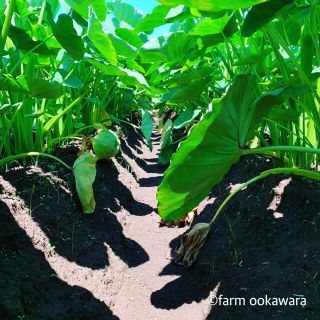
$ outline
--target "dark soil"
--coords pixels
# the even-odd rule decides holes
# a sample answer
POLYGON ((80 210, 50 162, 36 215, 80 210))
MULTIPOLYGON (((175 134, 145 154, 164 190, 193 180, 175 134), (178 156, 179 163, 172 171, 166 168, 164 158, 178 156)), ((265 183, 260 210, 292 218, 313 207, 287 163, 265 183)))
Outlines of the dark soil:
MULTIPOLYGON (((95 214, 83 215, 75 192, 72 173, 52 162, 41 159, 36 163, 29 159, 25 165, 13 164, 0 177, 0 319, 8 320, 15 319, 121 319, 125 320, 156 319, 222 319, 226 320, 251 319, 319 319, 320 259, 319 239, 320 221, 320 193, 319 184, 304 179, 279 176, 267 178, 240 192, 230 203, 213 226, 207 242, 201 251, 195 265, 188 270, 165 259, 170 249, 174 250, 179 244, 179 237, 187 228, 178 229, 161 226, 156 211, 155 189, 161 181, 163 169, 156 164, 159 150, 159 135, 153 135, 154 151, 149 151, 139 132, 126 126, 122 140, 122 153, 112 161, 99 161, 94 188, 97 205, 95 214), (305 297, 307 304, 304 308, 300 306, 249 306, 250 297, 260 298, 265 296, 287 298, 297 295, 305 297), (210 292, 230 298, 245 297, 246 306, 210 306, 208 299, 210 292)), ((210 195, 200 205, 196 222, 209 222, 218 206, 229 193, 231 185, 244 182, 260 172, 273 166, 270 159, 258 157, 246 157, 230 171, 223 183, 213 189, 210 195)), ((78 150, 77 144, 58 149, 57 155, 72 166, 78 150)))

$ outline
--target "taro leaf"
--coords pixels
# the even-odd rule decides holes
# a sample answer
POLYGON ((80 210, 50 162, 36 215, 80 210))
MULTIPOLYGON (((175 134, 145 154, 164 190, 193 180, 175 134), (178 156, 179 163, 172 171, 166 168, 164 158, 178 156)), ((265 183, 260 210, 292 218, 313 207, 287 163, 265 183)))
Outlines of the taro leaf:
POLYGON ((58 41, 67 52, 76 60, 81 60, 84 55, 84 44, 81 38, 77 33, 73 25, 73 21, 71 17, 62 13, 59 17, 54 29, 54 35, 58 41))
POLYGON ((251 54, 245 55, 238 60, 233 64, 236 66, 249 65, 258 64, 262 64, 266 58, 272 51, 271 47, 267 49, 261 50, 261 51, 255 54, 251 54))
POLYGON ((45 98, 51 98, 55 99, 61 96, 61 87, 55 82, 50 82, 46 80, 37 78, 33 78, 25 76, 19 76, 15 79, 8 75, 3 75, 0 79, 0 90, 11 91, 20 93, 24 93, 30 95, 34 97, 45 98))
POLYGON ((205 116, 191 131, 187 139, 181 143, 177 152, 173 155, 170 166, 166 171, 162 182, 158 189, 157 196, 159 213, 162 219, 176 221, 184 216, 198 205, 201 200, 203 200, 213 186, 220 182, 229 169, 232 164, 238 161, 241 155, 241 146, 240 141, 247 136, 250 124, 244 121, 252 112, 252 107, 258 95, 258 90, 255 76, 251 75, 239 75, 224 97, 216 104, 213 111, 205 116))
POLYGON ((197 35, 202 36, 221 33, 231 18, 232 17, 228 15, 224 15, 223 17, 216 19, 212 19, 208 18, 200 21, 195 27, 193 31, 190 33, 193 35, 197 35))
POLYGON ((161 99, 161 102, 172 101, 170 102, 181 103, 187 101, 198 99, 199 99, 202 93, 206 88, 207 85, 209 81, 207 77, 202 79, 194 80, 192 81, 187 85, 181 87, 177 87, 173 89, 168 93, 161 99))
POLYGON ((94 156, 88 151, 87 151, 77 158, 73 166, 73 171, 76 183, 76 189, 81 203, 83 208, 84 213, 90 214, 94 212, 96 203, 95 202, 93 191, 93 183, 95 179, 96 175, 96 162, 94 156))
POLYGON ((76 11, 79 15, 85 17, 83 18, 88 18, 88 15, 89 7, 92 6, 96 13, 98 18, 100 21, 104 21, 106 19, 107 11, 106 1, 104 0, 96 0, 92 1, 88 0, 80 0, 82 1, 76 0, 65 0, 68 5, 76 11))
POLYGON ((97 134, 95 136, 92 140, 92 144, 93 150, 97 158, 97 160, 104 159, 109 159, 113 157, 119 152, 120 148, 120 142, 118 136, 112 131, 106 128, 105 128, 97 134))
POLYGON ((184 216, 200 203, 212 187, 221 181, 233 163, 237 162, 242 154, 241 149, 254 133, 262 118, 268 115, 274 106, 281 104, 284 99, 295 96, 301 96, 309 90, 305 85, 299 85, 282 88, 262 94, 257 100, 258 90, 255 75, 239 75, 224 97, 219 102, 215 103, 213 111, 205 116, 191 131, 187 139, 182 143, 171 161, 170 167, 166 171, 162 182, 158 189, 157 197, 158 201, 158 210, 162 219, 176 221, 184 216))
POLYGON ((152 38, 141 47, 140 51, 140 55, 142 62, 157 64, 154 62, 162 62, 160 61, 171 63, 169 64, 181 63, 185 64, 185 61, 188 57, 193 48, 196 46, 197 36, 191 36, 186 33, 182 32, 177 32, 173 33, 166 34, 157 38, 152 38))
POLYGON ((167 165, 170 161, 172 154, 174 150, 173 148, 172 135, 173 124, 171 120, 169 118, 162 128, 161 147, 160 153, 158 159, 158 163, 161 165, 167 165))
POLYGON ((134 60, 138 55, 136 48, 131 45, 126 41, 121 38, 118 37, 111 34, 108 35, 108 36, 112 43, 114 47, 118 57, 122 59, 123 60, 134 60))
POLYGON ((247 139, 250 139, 254 134, 254 132, 259 124, 259 121, 264 117, 268 116, 274 106, 280 105, 284 99, 298 96, 302 96, 308 92, 309 88, 305 85, 296 85, 283 87, 269 92, 264 93, 256 100, 253 113, 251 118, 246 120, 251 122, 250 128, 248 132, 247 139))
POLYGON ((141 111, 143 112, 142 119, 141 130, 147 142, 149 148, 152 152, 152 146, 151 137, 153 129, 153 120, 149 112, 147 111, 141 111))
POLYGON ((158 0, 161 4, 169 6, 174 6, 183 4, 183 5, 194 8, 201 11, 209 11, 216 12, 224 10, 234 9, 234 10, 238 9, 247 8, 253 5, 266 1, 267 0, 236 0, 238 1, 232 0, 158 0))
POLYGON ((108 7, 110 11, 111 11, 118 22, 124 22, 132 27, 134 27, 140 22, 144 15, 143 12, 128 3, 120 1, 110 2, 108 0, 108 7))
POLYGON ((206 223, 199 223, 194 225, 190 231, 181 237, 181 244, 174 256, 174 261, 178 264, 184 265, 186 267, 190 267, 195 261, 209 234, 210 228, 210 224, 206 223))
POLYGON ((153 9, 152 13, 146 15, 135 27, 135 31, 138 32, 152 33, 155 28, 160 26, 164 24, 165 19, 167 15, 170 10, 171 9, 165 6, 158 6, 153 9))
POLYGON ((98 20, 95 13, 91 9, 89 20, 88 33, 88 37, 92 42, 96 48, 100 51, 107 61, 114 65, 118 64, 117 63, 117 60, 116 51, 111 40, 110 39, 107 34, 103 33, 102 26, 98 20))
POLYGON ((194 110, 190 108, 188 108, 178 116, 178 117, 174 122, 174 129, 180 129, 185 127, 188 125, 200 114, 201 110, 202 109, 196 109, 194 110))
POLYGON ((294 2, 296 0, 270 0, 270 1, 258 4, 251 8, 244 21, 241 31, 241 36, 248 37, 252 35, 265 24, 273 20, 279 11, 284 7, 294 2))
POLYGON ((98 68, 105 74, 109 76, 123 76, 124 78, 124 82, 128 82, 128 84, 133 84, 138 86, 149 87, 149 85, 144 76, 140 73, 139 72, 128 69, 123 68, 111 65, 106 65, 92 59, 89 59, 88 62, 89 62, 93 65, 98 68))
POLYGON ((180 74, 176 74, 166 80, 161 82, 161 83, 166 85, 166 86, 174 84, 187 84, 191 82, 193 80, 199 80, 204 78, 212 74, 215 70, 214 68, 207 66, 203 66, 201 69, 197 70, 192 69, 191 71, 187 71, 180 74))
POLYGON ((58 82, 64 86, 68 86, 74 88, 83 88, 84 84, 82 81, 73 74, 70 75, 70 72, 64 69, 58 69, 54 77, 54 80, 58 82))
POLYGON ((141 47, 143 43, 137 33, 132 30, 125 28, 116 28, 115 31, 116 35, 127 42, 128 43, 132 46, 136 48, 140 48, 141 47))
POLYGON ((10 28, 9 33, 8 35, 14 44, 17 49, 26 50, 24 51, 29 51, 38 46, 37 48, 32 51, 35 53, 41 55, 48 56, 52 54, 52 52, 43 41, 33 41, 31 37, 25 30, 11 25, 10 28))
POLYGON ((299 119, 299 118, 301 114, 299 111, 292 109, 273 109, 269 115, 268 114, 268 119, 279 122, 282 121, 288 121, 293 122, 299 119))

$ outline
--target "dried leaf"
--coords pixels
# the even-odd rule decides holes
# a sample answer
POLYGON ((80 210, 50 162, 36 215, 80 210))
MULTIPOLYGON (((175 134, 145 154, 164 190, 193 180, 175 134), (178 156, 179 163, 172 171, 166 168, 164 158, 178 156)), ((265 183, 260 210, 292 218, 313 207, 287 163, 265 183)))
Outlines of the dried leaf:
POLYGON ((204 244, 208 236, 210 229, 210 225, 207 223, 198 223, 186 234, 182 236, 181 240, 181 244, 176 253, 174 257, 174 262, 185 266, 186 267, 190 267, 195 261, 200 250, 204 244))

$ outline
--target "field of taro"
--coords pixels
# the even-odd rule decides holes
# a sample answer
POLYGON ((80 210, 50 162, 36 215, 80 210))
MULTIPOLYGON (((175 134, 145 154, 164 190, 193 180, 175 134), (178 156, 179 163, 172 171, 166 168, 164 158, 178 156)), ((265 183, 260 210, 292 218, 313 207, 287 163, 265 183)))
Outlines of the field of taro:
POLYGON ((174 320, 279 320, 320 320, 320 0, 314 0, 83 0, 0 0, 0 320, 7 320, 174 320))

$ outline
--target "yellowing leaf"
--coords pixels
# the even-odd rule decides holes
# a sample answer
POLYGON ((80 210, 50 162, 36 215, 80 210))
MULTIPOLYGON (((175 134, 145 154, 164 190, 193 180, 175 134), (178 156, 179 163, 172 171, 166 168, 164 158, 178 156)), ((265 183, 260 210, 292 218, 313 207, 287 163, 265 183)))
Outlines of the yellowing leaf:
POLYGON ((76 185, 76 189, 81 203, 83 208, 84 213, 90 214, 94 212, 96 203, 95 202, 93 191, 93 186, 92 186, 96 176, 96 162, 94 156, 88 151, 84 152, 75 162, 73 166, 73 172, 75 177, 76 185))

